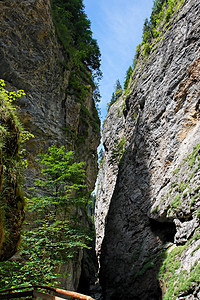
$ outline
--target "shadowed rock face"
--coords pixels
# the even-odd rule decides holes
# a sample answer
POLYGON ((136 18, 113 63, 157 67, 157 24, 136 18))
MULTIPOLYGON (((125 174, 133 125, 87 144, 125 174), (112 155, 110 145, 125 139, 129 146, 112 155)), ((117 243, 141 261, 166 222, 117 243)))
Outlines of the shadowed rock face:
POLYGON ((0 209, 0 261, 3 261, 9 258, 15 253, 20 242, 20 234, 22 223, 24 220, 24 211, 23 211, 25 203, 20 184, 22 177, 21 175, 22 163, 19 156, 19 142, 20 130, 15 113, 11 107, 7 102, 2 94, 0 94, 0 123, 1 127, 0 142, 0 209))
MULTIPOLYGON (((170 252, 177 251, 174 262, 179 262, 174 271, 177 275, 174 285, 174 290, 169 299, 187 299, 182 298, 184 294, 190 299, 198 299, 199 285, 197 281, 191 286, 182 291, 178 285, 185 270, 190 273, 200 257, 199 248, 200 240, 195 237, 193 243, 191 238, 199 232, 199 215, 198 211, 200 202, 199 189, 199 166, 200 130, 199 91, 200 59, 199 42, 200 26, 199 17, 200 5, 198 1, 188 0, 184 4, 180 11, 173 16, 169 27, 165 31, 155 51, 145 60, 139 63, 132 79, 129 96, 123 96, 110 108, 103 132, 103 140, 105 147, 105 160, 102 167, 99 186, 96 208, 97 239, 101 242, 97 243, 97 251, 100 255, 100 280, 104 293, 104 299, 143 299, 162 299, 170 286, 168 275, 164 276, 158 274, 170 252), (119 143, 121 136, 125 137, 125 151, 119 165, 111 162, 114 147, 113 138, 119 143), (107 217, 101 211, 102 206, 106 207, 107 217), (106 224, 101 230, 98 224, 106 224), (190 266, 186 266, 188 261, 192 261, 190 266), (175 291, 180 289, 179 293, 175 291)), ((166 267, 162 273, 167 274, 166 267)))
MULTIPOLYGON (((10 90, 20 89, 24 89, 26 93, 18 102, 20 113, 20 117, 23 124, 35 137, 27 142, 26 147, 29 166, 26 174, 25 187, 32 187, 40 169, 39 165, 35 160, 38 153, 45 152, 51 144, 64 145, 69 149, 76 149, 79 159, 86 162, 87 183, 90 189, 94 189, 97 173, 97 148, 100 138, 99 129, 95 128, 93 123, 84 121, 87 117, 81 109, 81 105, 73 94, 73 91, 67 92, 70 72, 65 66, 65 54, 62 46, 56 35, 51 13, 51 0, 28 0, 24 1, 20 0, 6 0, 0 2, 0 12, 1 16, 0 25, 0 32, 1 36, 0 47, 0 78, 4 79, 10 90)), ((73 271, 73 266, 66 266, 66 270, 73 273, 69 282, 65 283, 67 288, 76 288, 80 277, 82 253, 81 253, 76 266, 77 272, 73 271)), ((92 86, 91 93, 84 100, 82 104, 99 125, 99 121, 96 110, 92 94, 92 86)), ((85 223, 87 216, 83 213, 81 217, 85 223)))

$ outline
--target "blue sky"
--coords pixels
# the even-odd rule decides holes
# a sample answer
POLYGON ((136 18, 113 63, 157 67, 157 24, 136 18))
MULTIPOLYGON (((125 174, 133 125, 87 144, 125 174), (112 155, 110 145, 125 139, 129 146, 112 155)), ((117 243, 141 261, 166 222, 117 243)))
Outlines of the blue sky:
POLYGON ((141 42, 142 30, 145 18, 149 18, 153 4, 153 0, 84 0, 85 11, 91 23, 91 28, 93 32, 93 36, 98 42, 102 56, 101 59, 101 69, 103 73, 103 78, 100 83, 100 90, 102 98, 100 104, 102 120, 106 117, 106 104, 110 101, 116 80, 119 79, 123 87, 124 78, 127 70, 132 63, 135 54, 136 46, 141 42))

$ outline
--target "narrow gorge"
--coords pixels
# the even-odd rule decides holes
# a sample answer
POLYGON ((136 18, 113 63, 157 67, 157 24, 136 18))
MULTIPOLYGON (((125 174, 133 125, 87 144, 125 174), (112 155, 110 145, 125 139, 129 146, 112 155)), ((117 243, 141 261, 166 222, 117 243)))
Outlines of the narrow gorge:
MULTIPOLYGON (((55 251, 55 265, 51 266, 54 273, 59 273, 55 281, 45 276, 46 270, 42 270, 45 284, 56 284, 62 288, 89 294, 97 300, 193 300, 200 299, 200 120, 200 0, 155 0, 150 21, 145 21, 143 32, 143 41, 137 48, 132 70, 126 86, 109 106, 102 132, 102 143, 105 151, 98 168, 97 148, 100 143, 100 123, 97 106, 98 84, 94 79, 101 76, 99 47, 91 35, 90 22, 85 14, 83 0, 1 0, 0 5, 0 34, 0 180, 0 290, 25 284, 38 283, 31 273, 25 273, 23 281, 17 281, 17 266, 26 263, 31 256, 23 255, 24 237, 33 238, 37 219, 41 211, 45 220, 44 201, 41 207, 35 202, 33 212, 27 210, 33 198, 31 194, 36 181, 46 189, 38 191, 45 198, 47 192, 45 172, 38 157, 47 153, 51 146, 64 147, 65 151, 74 151, 74 163, 85 162, 84 167, 75 174, 86 173, 86 181, 80 186, 83 191, 87 185, 87 202, 69 209, 58 214, 57 202, 52 202, 49 226, 55 222, 55 228, 63 218, 65 222, 82 225, 81 239, 76 243, 77 248, 69 242, 68 247, 75 248, 73 257, 58 264, 56 260, 59 253, 55 251), (95 187, 96 178, 98 184, 94 216, 93 207, 88 195, 95 187), (10 100, 13 91, 21 91, 16 100, 10 100), (86 235, 90 243, 81 248, 86 235), (96 228, 96 255, 94 247, 94 232, 96 228), (8 274, 13 265, 12 274, 9 280, 8 274)), ((77 200, 78 183, 74 180, 74 190, 69 194, 77 200)), ((44 237, 37 243, 46 249, 47 245, 44 237)), ((63 232, 62 242, 70 236, 63 232)), ((49 259, 41 254, 41 262, 49 259)), ((68 252, 58 244, 62 252, 68 252)), ((62 189, 65 183, 61 181, 62 189)))

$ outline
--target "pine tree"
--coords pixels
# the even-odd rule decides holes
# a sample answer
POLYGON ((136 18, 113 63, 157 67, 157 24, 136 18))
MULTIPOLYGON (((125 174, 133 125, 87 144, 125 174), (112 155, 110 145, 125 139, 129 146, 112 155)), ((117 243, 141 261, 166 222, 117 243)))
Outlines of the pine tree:
POLYGON ((130 65, 126 73, 124 84, 124 89, 125 91, 128 87, 129 82, 132 74, 133 70, 131 66, 130 65))
POLYGON ((120 83, 119 79, 117 79, 114 88, 115 91, 112 94, 111 100, 110 101, 107 105, 107 109, 109 110, 109 109, 113 103, 115 103, 120 96, 122 95, 123 91, 122 87, 120 83))

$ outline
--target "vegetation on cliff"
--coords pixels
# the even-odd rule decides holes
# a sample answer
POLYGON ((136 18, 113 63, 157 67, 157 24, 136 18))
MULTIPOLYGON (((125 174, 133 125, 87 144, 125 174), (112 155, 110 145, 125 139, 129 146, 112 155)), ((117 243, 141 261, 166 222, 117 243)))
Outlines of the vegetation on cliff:
POLYGON ((113 103, 115 103, 120 96, 122 95, 123 91, 122 87, 119 80, 117 80, 114 87, 114 92, 112 93, 112 97, 110 101, 107 105, 107 110, 109 110, 109 109, 113 103))
POLYGON ((17 249, 20 239, 20 231, 24 215, 23 210, 25 203, 22 188, 22 174, 26 163, 24 160, 22 146, 25 140, 32 136, 31 134, 24 129, 19 120, 17 112, 12 103, 15 99, 24 95, 24 91, 10 92, 5 89, 5 82, 0 79, 0 171, 0 214, 0 233, 1 237, 0 242, 0 260, 6 259, 12 256, 17 249))
MULTIPOLYGON (((143 28, 142 41, 137 47, 135 55, 133 61, 133 65, 128 68, 125 76, 124 85, 124 91, 127 93, 130 80, 133 72, 138 64, 139 60, 149 56, 160 39, 162 32, 165 28, 165 27, 169 22, 171 17, 176 10, 180 8, 180 7, 184 0, 154 0, 154 2, 151 15, 149 21, 146 17, 143 28)), ((117 97, 113 98, 113 94, 114 96, 116 92, 112 94, 112 97, 108 104, 108 108, 119 98, 117 97)), ((123 90, 121 90, 122 95, 123 90)))
MULTIPOLYGON (((2 289, 10 287, 15 287, 24 284, 41 284, 58 283, 60 275, 58 269, 61 264, 69 262, 70 259, 75 258, 78 254, 79 249, 88 248, 87 243, 91 238, 91 235, 86 228, 80 226, 80 222, 74 212, 80 207, 85 207, 89 199, 87 188, 85 184, 85 172, 83 168, 84 163, 78 163, 74 161, 74 152, 66 152, 64 146, 58 148, 54 145, 49 148, 48 153, 39 155, 39 160, 42 165, 41 178, 36 181, 34 190, 34 196, 27 200, 27 211, 29 218, 23 231, 22 242, 20 249, 20 254, 18 259, 1 263, 0 270, 0 285, 2 289)), ((62 275, 62 277, 68 274, 62 275)))
POLYGON ((195 231, 194 236, 184 245, 180 245, 177 247, 172 247, 165 252, 164 256, 165 256, 162 266, 159 273, 158 278, 162 287, 167 290, 164 295, 163 300, 175 300, 178 296, 187 295, 189 290, 190 291, 194 290, 198 287, 200 275, 200 266, 198 263, 198 256, 194 257, 196 253, 200 247, 198 241, 200 237, 199 228, 195 231), (191 250, 191 253, 189 269, 181 265, 181 258, 183 259, 184 255, 186 256, 187 251, 189 246, 191 250))
MULTIPOLYGON (((149 55, 154 49, 159 41, 163 31, 164 31, 170 20, 174 12, 178 9, 179 9, 183 2, 183 0, 154 0, 154 3, 151 15, 149 21, 146 17, 143 28, 142 42, 138 45, 136 49, 136 53, 133 60, 133 72, 136 67, 138 63, 140 57, 145 57, 149 55)), ((128 84, 127 87, 128 89, 128 84)))
POLYGON ((73 89, 73 92, 76 91, 79 98, 82 96, 84 97, 88 92, 88 84, 94 86, 94 78, 101 78, 100 63, 100 51, 96 40, 92 38, 91 24, 86 15, 84 11, 84 6, 82 0, 71 0, 67 1, 61 0, 52 0, 52 10, 53 18, 55 25, 57 33, 64 47, 66 56, 65 65, 71 72, 70 75, 70 84, 69 88, 73 89))
MULTIPOLYGON (((31 90, 27 85, 27 96, 20 103, 22 111, 26 116, 31 116, 30 128, 36 131, 36 139, 26 147, 31 150, 30 156, 34 164, 27 173, 28 185, 37 176, 42 179, 37 181, 38 194, 27 200, 27 223, 22 234, 22 241, 20 247, 20 231, 24 216, 24 208, 25 202, 21 187, 23 169, 25 161, 21 159, 21 143, 27 138, 27 134, 23 129, 17 117, 17 111, 10 102, 12 96, 24 95, 22 91, 18 93, 8 93, 0 95, 1 107, 0 139, 1 151, 0 161, 1 197, 6 203, 2 201, 1 214, 1 244, 4 251, 0 253, 3 261, 11 257, 20 249, 16 256, 10 261, 1 263, 0 270, 0 284, 1 288, 28 283, 47 283, 58 280, 58 272, 54 269, 73 258, 75 263, 81 263, 81 249, 89 247, 85 244, 90 238, 85 228, 81 228, 76 216, 81 215, 84 226, 88 227, 85 205, 88 200, 88 188, 85 184, 85 168, 88 175, 87 181, 91 189, 96 172, 95 160, 96 158, 95 147, 99 139, 99 131, 100 123, 95 104, 100 99, 96 81, 101 78, 100 65, 100 54, 97 42, 93 39, 89 21, 85 13, 82 1, 62 1, 52 0, 52 11, 56 31, 63 45, 64 51, 55 37, 52 25, 48 9, 45 19, 38 19, 42 14, 49 5, 37 5, 37 9, 30 4, 30 11, 35 10, 34 19, 41 22, 34 32, 38 32, 47 29, 47 40, 44 38, 44 46, 46 41, 51 42, 53 51, 49 51, 50 59, 46 65, 46 60, 41 59, 48 68, 47 72, 42 73, 39 67, 37 71, 38 83, 31 84, 31 90), (66 137, 56 136, 60 132, 71 129, 68 119, 68 111, 67 103, 72 102, 73 117, 77 126, 74 131, 73 123, 71 133, 73 134, 70 145, 71 149, 78 149, 76 155, 81 160, 80 156, 87 161, 87 167, 82 163, 75 163, 74 154, 65 152, 64 147, 56 148, 52 146, 49 150, 51 152, 47 170, 46 163, 47 153, 40 157, 38 165, 34 160, 37 149, 33 149, 41 134, 41 151, 45 152, 46 144, 55 139, 58 144, 67 143, 66 137), (56 132, 52 128, 43 105, 47 97, 48 107, 52 113, 54 108, 50 101, 57 102, 56 109, 61 107, 53 121, 57 120, 62 109, 61 122, 56 122, 56 132), (56 73, 55 85, 57 90, 51 94, 50 100, 46 91, 52 86, 46 73, 56 73), (42 128, 39 128, 36 115, 41 110, 45 117, 39 120, 42 128), (32 104, 37 103, 35 112, 29 110, 30 99, 34 99, 32 104), (52 164, 52 178, 50 181, 48 172, 50 160, 52 164), (38 173, 39 164, 45 164, 41 174, 38 173), (59 164, 55 155, 60 153, 59 164), (43 133, 43 123, 46 128, 45 137, 43 133), (69 163, 65 170, 64 161, 69 163), (70 127, 63 129, 64 125, 70 127), (61 174, 57 177, 59 169, 61 174), (8 234, 12 231, 13 236, 8 234), (30 172, 34 169, 34 174, 30 172), (45 26, 40 25, 44 22, 45 26)), ((30 57, 34 58, 34 48, 43 53, 41 43, 37 44, 35 40, 28 40, 29 32, 25 35, 25 29, 19 24, 18 33, 23 35, 31 45, 30 57)), ((22 72, 18 65, 14 65, 17 75, 13 80, 6 79, 16 86, 21 85, 24 80, 18 80, 22 72)), ((25 9, 26 21, 30 16, 25 9)), ((15 7, 11 5, 8 9, 12 12, 15 7)), ((78 274, 73 270, 78 282, 78 274)), ((30 74, 27 70, 27 81, 30 74)), ((12 38, 9 31, 8 38, 12 38)), ((70 282, 75 282, 73 277, 70 282)), ((64 273, 63 278, 68 275, 64 273)), ((31 26, 26 24, 28 29, 31 26)), ((72 267, 73 262, 68 266, 72 267)))
MULTIPOLYGON (((69 84, 67 90, 67 94, 73 96, 76 101, 81 103, 81 108, 79 122, 80 120, 80 131, 76 143, 78 147, 88 137, 90 128, 94 128, 95 132, 99 134, 100 130, 100 123, 98 114, 99 110, 98 103, 100 102, 99 81, 102 76, 100 69, 100 62, 101 54, 96 40, 92 37, 91 24, 84 10, 84 5, 82 0, 71 0, 67 1, 61 0, 51 0, 52 12, 53 19, 58 36, 65 50, 65 59, 61 62, 66 69, 70 71, 69 80, 69 84), (93 94, 94 104, 92 108, 92 115, 84 101, 93 94)), ((71 135, 74 137, 73 129, 70 129, 71 135)), ((68 132, 70 131, 66 128, 68 132)))

